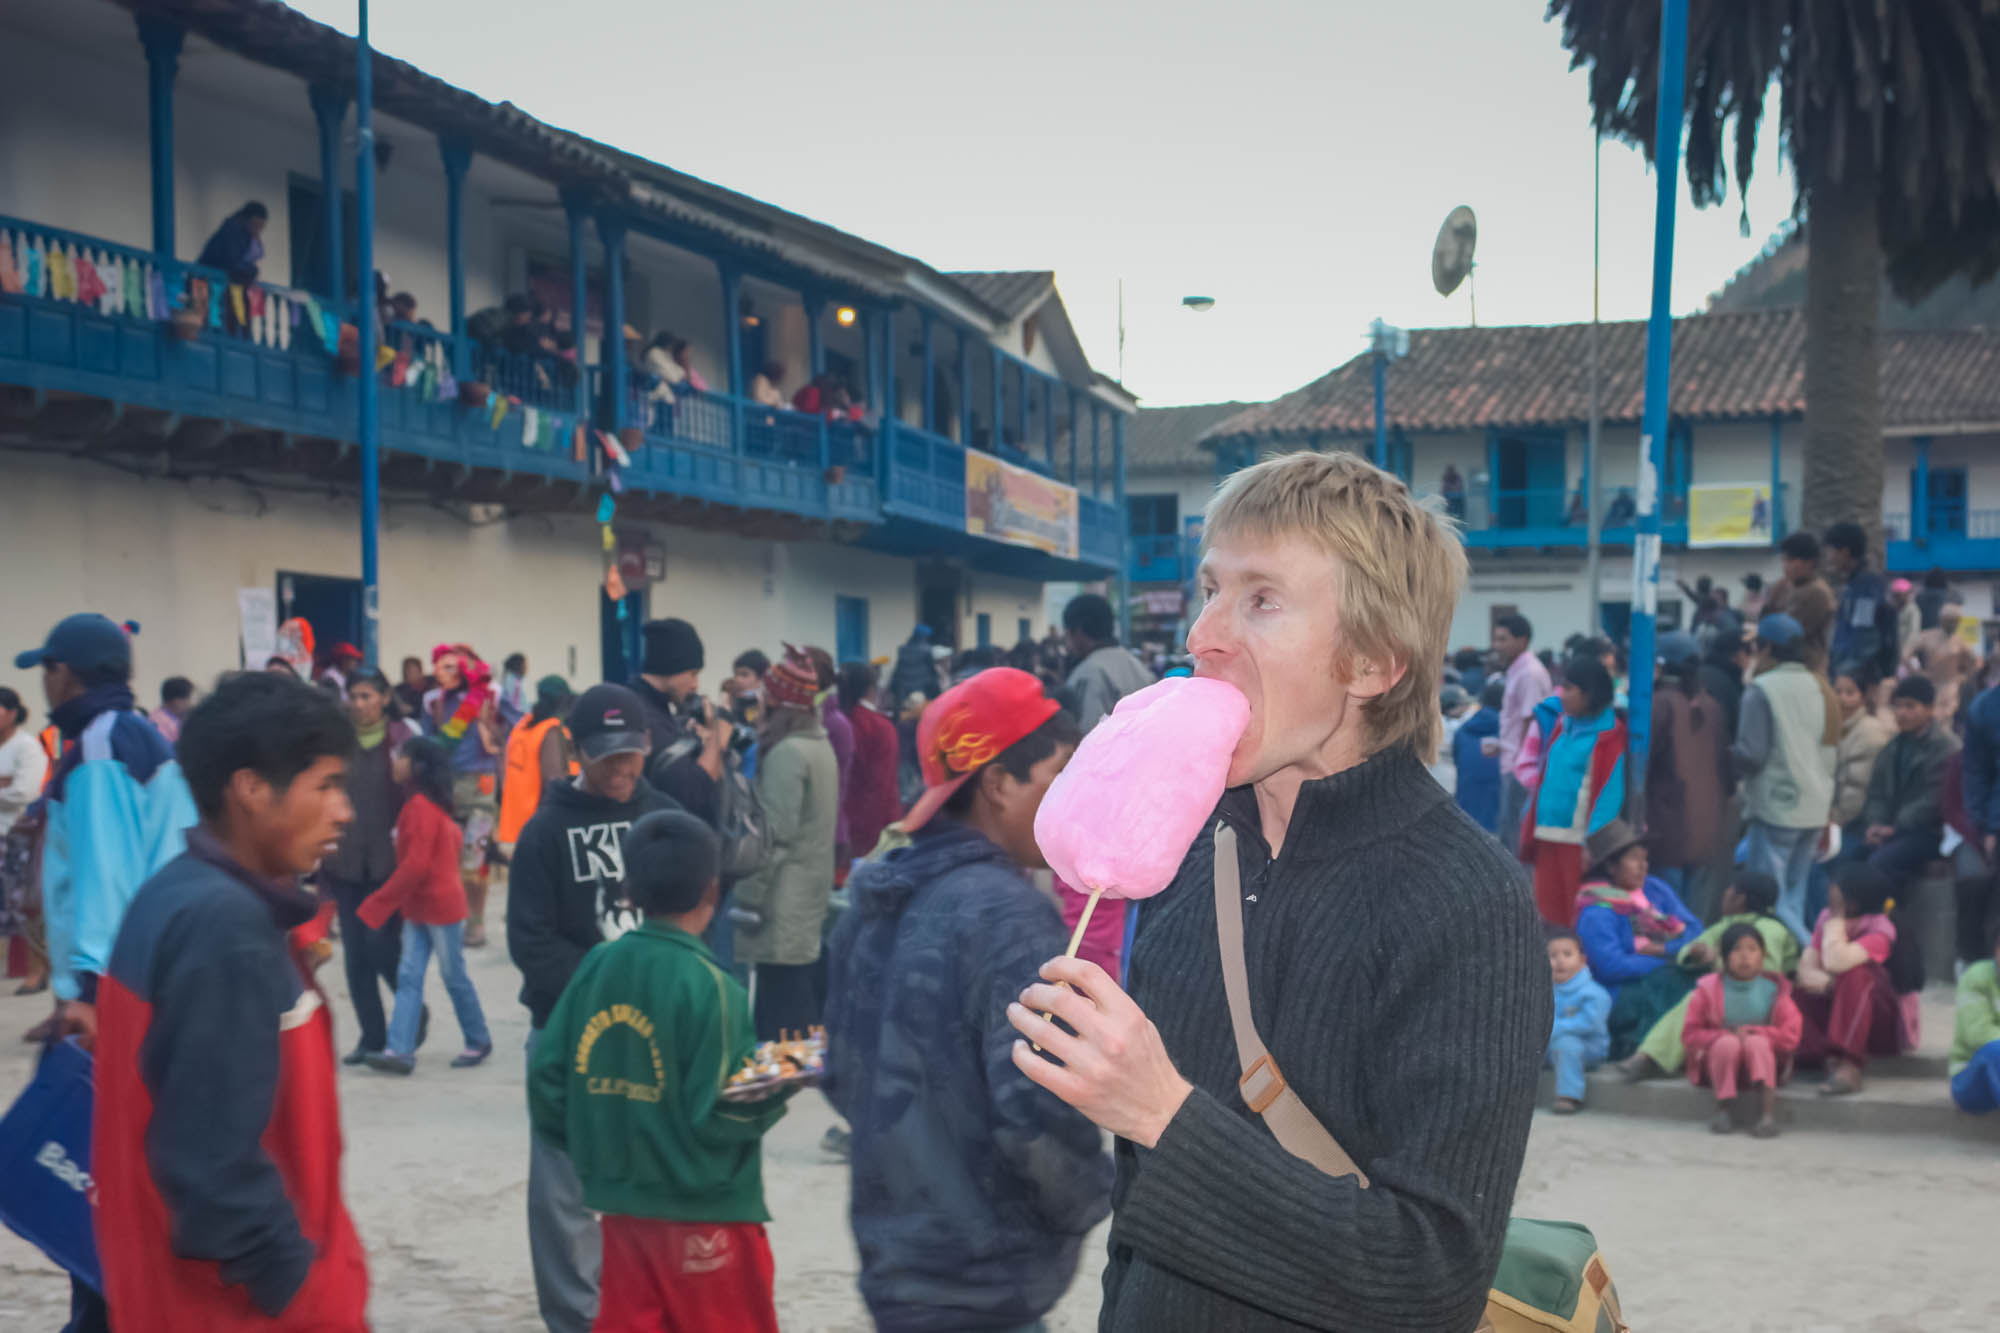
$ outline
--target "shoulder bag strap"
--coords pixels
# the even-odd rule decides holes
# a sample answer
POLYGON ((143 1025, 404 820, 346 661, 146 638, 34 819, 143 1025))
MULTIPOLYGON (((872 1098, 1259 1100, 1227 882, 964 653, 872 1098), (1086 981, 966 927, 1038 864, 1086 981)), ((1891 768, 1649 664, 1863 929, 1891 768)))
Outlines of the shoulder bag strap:
POLYGON ((1214 839, 1213 886, 1223 979, 1240 1066, 1239 1092, 1248 1107, 1261 1116, 1283 1148, 1330 1176, 1354 1175, 1363 1189, 1369 1186, 1368 1178, 1288 1085, 1256 1030, 1251 1009, 1243 931, 1241 891, 1236 834, 1226 823, 1218 823, 1214 839))

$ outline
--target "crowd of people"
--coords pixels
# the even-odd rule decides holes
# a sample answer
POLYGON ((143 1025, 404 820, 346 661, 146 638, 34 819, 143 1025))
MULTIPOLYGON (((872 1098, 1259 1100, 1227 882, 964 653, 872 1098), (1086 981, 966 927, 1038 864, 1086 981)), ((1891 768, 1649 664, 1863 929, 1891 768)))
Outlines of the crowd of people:
MULTIPOLYGON (((1692 624, 1658 637, 1644 786, 1631 780, 1624 650, 1607 639, 1572 638, 1560 656, 1533 651, 1533 626, 1514 613, 1496 620, 1489 652, 1465 648, 1449 661, 1441 701, 1448 738, 1432 770, 1455 787, 1458 804, 1520 857, 1532 876, 1537 906, 1547 924, 1559 1015, 1547 1058, 1557 1071, 1557 1111, 1581 1109, 1587 1068, 1614 1059, 1633 1080, 1681 1071, 1726 1101, 1755 1090, 1754 1132, 1776 1134, 1772 1092, 1794 1066, 1825 1068, 1824 1095, 1858 1091, 1869 1059, 1913 1050, 1924 970, 1915 900, 1920 880, 1942 874, 1953 881, 1954 968, 1963 996, 1951 1063, 1953 1098, 1969 1112, 1993 1108, 2000 1019, 1990 1004, 2000 909, 2000 697, 1946 576, 1933 570, 1921 590, 1869 568, 1862 529, 1839 523, 1823 539, 1797 532, 1781 543, 1782 575, 1771 587, 1750 574, 1740 609, 1708 578, 1686 586, 1692 624)), ((1712 1127, 1736 1127, 1725 1108, 1712 1127)))
MULTIPOLYGON (((1865 570, 1850 567, 1825 632, 1834 680, 1806 665, 1814 634, 1788 609, 1662 638, 1644 809, 1627 800, 1623 665, 1610 643, 1579 641, 1550 670, 1518 616, 1496 624, 1491 654, 1443 652, 1466 561, 1448 526, 1385 473, 1340 454, 1270 459, 1229 479, 1210 508, 1193 662, 1251 702, 1221 803, 1163 894, 1095 917, 1076 958, 1063 953, 1084 897, 1046 872, 1035 829, 1045 796, 1083 737, 1156 673, 1118 641, 1110 604, 1081 595, 1048 640, 956 653, 921 626, 890 660, 841 662, 811 645, 741 651, 711 699, 706 644, 686 620, 649 621, 637 674, 584 688, 445 642, 389 680, 338 643, 305 669, 283 657, 198 690, 171 678, 150 716, 131 693, 133 628, 78 614, 16 661, 42 670, 51 726, 37 735, 26 702, 0 691, 0 809, 7 932, 48 970, 59 1007, 34 1038, 73 1037, 96 1056, 92 1159, 101 1286, 76 1281, 74 1329, 365 1325, 366 1257, 340 1194, 336 1061, 412 1078, 429 1030, 423 982, 435 957, 461 1033, 453 1068, 493 1059, 491 1033, 463 953, 484 943, 489 875, 505 866, 504 937, 529 1014, 527 1234, 541 1320, 550 1329, 777 1328, 760 1143, 793 1092, 737 1098, 730 1080, 764 1041, 824 1032, 823 1091, 844 1122, 822 1146, 848 1163, 862 1297, 882 1328, 1035 1330, 1076 1274, 1086 1233, 1114 1214, 1102 1318, 1117 1327, 1471 1324, 1498 1266, 1541 1067, 1555 1066, 1559 1111, 1581 1108, 1590 1065, 1619 1058, 1633 1075, 1680 1070, 1767 1136, 1791 1064, 1828 1063, 1830 1091, 1856 1088, 1868 1056, 1909 1045, 1915 942, 1897 899, 1962 816, 1959 846, 1991 857, 2000 803, 2000 693, 1966 691, 1961 720, 1938 719, 1933 677, 1915 669, 1892 684, 1893 738, 1874 719, 1881 638, 1865 570), (357 1029, 344 1057, 314 977, 337 930, 357 1029)), ((2000 1104, 1991 874, 1961 877, 1966 970, 1951 1092, 1968 1111, 2000 1104)), ((1782 594, 1810 606, 1810 566, 1782 594)))

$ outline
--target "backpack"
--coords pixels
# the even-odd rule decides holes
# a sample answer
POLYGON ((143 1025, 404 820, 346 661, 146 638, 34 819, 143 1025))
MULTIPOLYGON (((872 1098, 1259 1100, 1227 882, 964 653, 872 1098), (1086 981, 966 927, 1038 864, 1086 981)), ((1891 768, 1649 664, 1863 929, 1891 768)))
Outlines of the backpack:
POLYGON ((1627 1333, 1616 1291, 1591 1231, 1577 1223, 1515 1218, 1510 1221, 1502 1254, 1479 1333, 1627 1333))
MULTIPOLYGON (((721 842, 721 877, 725 887, 756 872, 764 866, 770 855, 770 829, 756 788, 744 772, 741 752, 732 746, 723 753, 723 771, 719 780, 716 829, 721 842)), ((648 766, 648 777, 655 782, 676 764, 699 755, 702 743, 699 736, 689 733, 655 753, 648 766)))

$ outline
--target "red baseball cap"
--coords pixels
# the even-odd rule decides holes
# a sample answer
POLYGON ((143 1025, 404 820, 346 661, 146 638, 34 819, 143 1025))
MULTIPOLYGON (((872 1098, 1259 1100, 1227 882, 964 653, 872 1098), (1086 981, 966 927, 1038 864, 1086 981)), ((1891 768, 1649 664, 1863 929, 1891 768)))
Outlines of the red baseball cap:
POLYGON ((917 745, 926 790, 897 825, 907 834, 919 831, 972 775, 1059 712, 1062 705, 1046 695, 1037 677, 1016 668, 989 667, 942 694, 925 709, 917 728, 917 745))

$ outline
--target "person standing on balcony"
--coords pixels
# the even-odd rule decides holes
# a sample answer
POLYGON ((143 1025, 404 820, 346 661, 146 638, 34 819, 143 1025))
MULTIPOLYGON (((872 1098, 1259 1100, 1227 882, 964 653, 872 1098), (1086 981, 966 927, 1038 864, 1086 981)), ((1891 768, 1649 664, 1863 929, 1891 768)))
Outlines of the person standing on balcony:
POLYGON ((260 202, 251 200, 223 221, 205 244, 196 262, 201 266, 221 270, 232 284, 248 285, 257 281, 260 261, 265 253, 261 239, 268 220, 268 209, 260 202))
POLYGON ((1732 762, 1741 778, 1747 866, 1770 873, 1781 885, 1777 914, 1802 942, 1809 934, 1805 911, 1809 874, 1834 802, 1837 746, 1842 732, 1841 708, 1823 679, 1805 667, 1805 632, 1789 614, 1767 614, 1758 626, 1756 674, 1742 698, 1732 762))
POLYGON ((1511 613, 1494 621, 1491 646, 1505 677, 1498 736, 1482 743, 1482 753, 1489 749, 1498 757, 1501 776, 1501 790, 1496 834, 1504 847, 1517 847, 1522 816, 1526 806, 1527 790, 1514 771, 1536 706, 1554 691, 1549 673, 1531 649, 1532 627, 1526 617, 1511 613))
POLYGON ((1085 593, 1073 598, 1064 609, 1063 620, 1069 651, 1077 664, 1068 677, 1067 687, 1075 699, 1080 726, 1086 734, 1126 696, 1155 683, 1144 665, 1117 641, 1115 617, 1110 603, 1099 594, 1085 593))
POLYGON ((1782 577, 1770 591, 1763 608, 1765 616, 1783 614, 1798 624, 1802 635, 1802 660, 1808 669, 1825 676, 1829 666, 1829 648, 1837 600, 1830 586, 1817 574, 1822 544, 1810 532, 1795 532, 1781 543, 1782 577))
POLYGON ((1454 464, 1447 462, 1440 479, 1440 494, 1444 500, 1448 514, 1455 520, 1462 522, 1466 519, 1466 493, 1464 478, 1454 464))
POLYGON ((1885 678, 1893 677, 1896 669, 1897 628, 1895 608, 1890 604, 1885 576, 1867 567, 1868 536, 1858 523, 1842 522, 1829 527, 1823 540, 1834 572, 1842 580, 1830 649, 1832 663, 1838 667, 1850 664, 1871 666, 1885 678))

